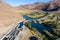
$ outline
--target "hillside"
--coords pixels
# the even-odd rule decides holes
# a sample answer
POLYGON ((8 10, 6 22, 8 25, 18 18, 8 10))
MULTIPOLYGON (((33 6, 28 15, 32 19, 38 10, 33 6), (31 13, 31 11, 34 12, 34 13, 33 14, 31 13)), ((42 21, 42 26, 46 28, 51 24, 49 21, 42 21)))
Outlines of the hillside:
POLYGON ((23 19, 19 13, 17 12, 18 10, 8 4, 4 2, 0 1, 0 38, 2 34, 3 36, 3 33, 6 34, 4 33, 12 27, 11 25, 13 25, 17 23, 19 21, 23 19))
POLYGON ((39 10, 46 11, 59 11, 60 9, 60 0, 55 1, 57 0, 52 0, 54 1, 47 2, 43 3, 45 2, 37 2, 32 4, 22 5, 18 6, 17 8, 21 9, 19 8, 24 9, 25 9, 28 10, 26 9, 31 10, 37 10, 41 11, 39 10))

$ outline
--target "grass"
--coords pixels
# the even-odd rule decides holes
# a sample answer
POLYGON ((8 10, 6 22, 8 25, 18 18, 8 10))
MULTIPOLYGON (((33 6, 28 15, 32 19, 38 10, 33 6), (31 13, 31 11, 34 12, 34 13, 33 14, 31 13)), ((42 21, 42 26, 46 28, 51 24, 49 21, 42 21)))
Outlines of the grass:
POLYGON ((43 31, 50 37, 50 38, 54 40, 57 39, 57 36, 56 36, 52 34, 46 30, 43 31))
MULTIPOLYGON (((26 22, 25 25, 29 28, 31 32, 36 38, 41 39, 48 40, 48 38, 43 34, 42 34, 36 29, 31 26, 31 22, 26 22)), ((59 30, 57 31, 56 29, 52 29, 54 34, 55 33, 58 35, 53 34, 46 30, 42 30, 53 40, 57 39, 60 35, 60 31, 59 30)), ((55 25, 55 21, 49 21, 44 23, 51 26, 52 24, 52 26, 55 25)), ((48 27, 47 25, 46 27, 48 27)), ((53 26, 52 28, 54 28, 53 26)), ((58 23, 58 22, 57 21, 57 23, 58 23)))
POLYGON ((41 39, 47 38, 44 36, 46 35, 43 35, 36 29, 31 26, 31 23, 27 22, 24 24, 28 27, 26 28, 29 28, 32 34, 40 40, 41 39))
MULTIPOLYGON (((58 20, 56 20, 54 18, 57 16, 54 15, 49 17, 48 15, 48 17, 49 19, 54 19, 55 20, 53 20, 45 21, 45 19, 40 20, 43 22, 38 21, 39 23, 43 23, 46 27, 50 26, 52 29, 53 33, 48 32, 50 31, 44 30, 43 31, 53 40, 55 40, 60 37, 60 30, 56 30, 59 29, 60 29, 60 24, 58 20), (56 33, 58 35, 55 35, 56 33), (55 34, 53 34, 54 32, 55 34)), ((28 22, 24 24, 27 25, 27 26, 30 30, 33 35, 39 39, 43 39, 46 40, 44 39, 48 40, 44 34, 42 34, 36 29, 32 27, 30 22, 28 22)), ((33 14, 28 14, 29 17, 34 18, 40 17, 46 14, 40 13, 33 13, 35 14, 31 13, 33 14)))
POLYGON ((45 13, 36 12, 38 13, 33 12, 35 13, 29 14, 27 15, 28 17, 33 18, 37 18, 45 15, 45 13))
POLYGON ((32 32, 31 33, 36 37, 39 39, 43 39, 43 38, 39 32, 35 29, 34 29, 30 31, 32 32))
POLYGON ((54 19, 55 15, 51 15, 53 16, 48 16, 49 19, 54 19))
POLYGON ((60 34, 60 30, 58 29, 52 28, 53 31, 59 38, 60 34))

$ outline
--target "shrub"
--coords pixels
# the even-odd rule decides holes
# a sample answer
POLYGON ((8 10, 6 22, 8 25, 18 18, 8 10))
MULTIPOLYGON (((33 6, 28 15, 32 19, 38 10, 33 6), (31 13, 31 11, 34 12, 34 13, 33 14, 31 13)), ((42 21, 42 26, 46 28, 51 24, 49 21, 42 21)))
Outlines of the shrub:
POLYGON ((52 39, 54 40, 58 37, 52 34, 46 30, 43 31, 52 39))

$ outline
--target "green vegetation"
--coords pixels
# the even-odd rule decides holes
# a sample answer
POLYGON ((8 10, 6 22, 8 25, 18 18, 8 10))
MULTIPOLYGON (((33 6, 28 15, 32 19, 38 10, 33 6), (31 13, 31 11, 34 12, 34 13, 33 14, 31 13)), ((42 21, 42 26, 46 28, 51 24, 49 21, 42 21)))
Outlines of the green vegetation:
POLYGON ((51 21, 53 20, 49 21, 46 21, 42 20, 40 21, 45 21, 41 23, 46 25, 47 28, 47 26, 51 26, 53 28, 60 28, 60 21, 56 20, 51 21))
POLYGON ((47 39, 45 35, 43 35, 36 29, 32 27, 30 22, 25 22, 25 24, 30 30, 32 34, 40 40, 41 39, 42 40, 43 39, 47 39))
POLYGON ((60 34, 60 29, 58 29, 52 28, 53 31, 59 38, 60 34))
POLYGON ((45 27, 51 26, 49 27, 55 28, 56 26, 56 25, 55 21, 47 21, 45 22, 46 21, 42 22, 43 25, 44 23, 45 27))
POLYGON ((41 21, 45 21, 43 18, 41 21))
MULTIPOLYGON (((49 21, 41 23, 45 25, 45 27, 51 26, 53 33, 56 33, 54 34, 53 34, 46 30, 42 30, 53 40, 54 40, 60 37, 60 30, 58 29, 56 29, 59 24, 60 26, 60 23, 58 21, 54 20, 55 21, 49 21), (55 34, 56 34, 56 35, 55 36, 55 34)), ((31 26, 31 23, 33 22, 25 22, 25 24, 30 30, 33 35, 39 39, 48 40, 48 38, 46 38, 46 35, 42 34, 36 29, 31 26)))
POLYGON ((43 31, 53 40, 54 40, 58 37, 52 34, 46 30, 43 31))
MULTIPOLYGON (((29 28, 32 34, 33 34, 35 37, 37 37, 38 39, 42 39, 42 40, 48 40, 48 38, 45 36, 48 35, 49 38, 51 38, 52 40, 56 40, 57 38, 60 38, 60 21, 59 18, 55 14, 53 14, 52 15, 47 12, 48 15, 47 15, 47 19, 46 18, 44 19, 44 18, 40 20, 36 20, 36 21, 35 20, 28 22, 25 23, 26 26, 29 28), (31 25, 32 23, 34 23, 34 21, 37 23, 43 24, 45 26, 46 29, 48 27, 51 28, 52 30, 51 30, 52 32, 48 31, 48 30, 43 29, 43 31, 45 34, 40 33, 36 28, 33 28, 31 25), (51 20, 51 19, 54 19, 54 20, 51 20), (49 19, 48 21, 47 19, 49 19), (45 34, 47 34, 45 35, 45 34), (47 20, 47 21, 46 20, 47 20)), ((40 17, 46 14, 45 13, 40 13, 40 12, 33 12, 31 14, 28 14, 28 15, 30 18, 37 18, 40 17)))
POLYGON ((55 15, 51 15, 53 16, 48 16, 49 19, 54 19, 55 15))
MULTIPOLYGON (((53 21, 46 21, 41 23, 45 25, 45 27, 49 27, 50 26, 52 28, 53 34, 52 34, 46 30, 44 30, 45 33, 53 40, 54 40, 60 37, 60 21, 57 19, 53 21)), ((53 17, 55 17, 54 15, 53 17)))
POLYGON ((45 13, 35 12, 31 12, 33 13, 26 15, 31 18, 36 18, 41 17, 47 14, 45 13))

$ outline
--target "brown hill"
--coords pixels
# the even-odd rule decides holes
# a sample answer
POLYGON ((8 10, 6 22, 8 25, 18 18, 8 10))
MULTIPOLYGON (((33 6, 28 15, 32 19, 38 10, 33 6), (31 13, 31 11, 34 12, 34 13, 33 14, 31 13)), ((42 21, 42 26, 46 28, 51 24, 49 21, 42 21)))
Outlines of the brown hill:
POLYGON ((16 9, 8 4, 4 2, 0 1, 0 36, 4 34, 4 33, 13 26, 10 25, 13 25, 17 23, 19 21, 23 19, 19 14, 18 15, 17 9, 16 9))
POLYGON ((22 5, 18 6, 18 8, 31 10, 36 10, 49 11, 56 11, 60 10, 60 1, 58 0, 59 1, 52 0, 54 1, 46 2, 47 3, 41 2, 37 2, 33 4, 22 5))
POLYGON ((59 11, 60 9, 60 2, 55 2, 51 1, 53 2, 49 2, 46 9, 44 10, 53 11, 59 11))
POLYGON ((16 8, 25 9, 29 9, 30 10, 36 7, 37 6, 42 5, 44 3, 37 2, 33 4, 31 4, 21 5, 16 8))
POLYGON ((59 2, 60 0, 51 0, 54 2, 59 2))

